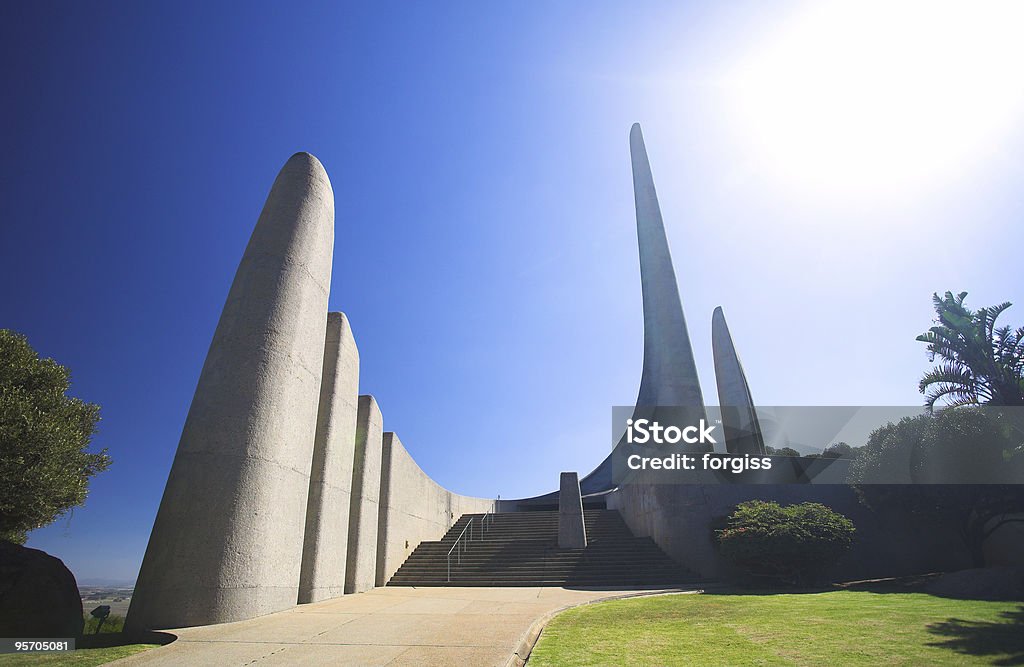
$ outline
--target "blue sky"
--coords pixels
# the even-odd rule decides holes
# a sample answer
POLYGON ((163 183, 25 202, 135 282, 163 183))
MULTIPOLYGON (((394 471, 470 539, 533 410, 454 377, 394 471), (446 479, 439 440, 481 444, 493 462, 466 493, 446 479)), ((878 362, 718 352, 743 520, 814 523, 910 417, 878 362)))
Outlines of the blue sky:
MULTIPOLYGON (((715 396, 710 343, 710 313, 722 304, 758 402, 765 405, 918 405, 916 381, 929 364, 915 336, 930 326, 932 291, 969 290, 971 305, 1024 301, 1021 283, 1024 76, 1000 6, 964 17, 947 7, 923 13, 916 7, 809 8, 798 3, 482 3, 252 4, 242 13, 225 3, 20 3, 0 8, 0 142, 0 326, 22 331, 38 350, 73 369, 73 394, 103 406, 95 447, 108 447, 115 464, 93 482, 89 501, 69 517, 31 535, 29 544, 63 558, 80 579, 132 579, 137 571, 199 372, 237 263, 277 170, 297 150, 311 151, 324 163, 336 192, 336 239, 331 308, 349 314, 361 353, 361 391, 377 396, 386 421, 426 471, 449 489, 478 496, 525 496, 554 489, 560 470, 588 471, 608 453, 610 407, 634 400, 641 368, 642 326, 627 136, 633 121, 643 125, 706 397, 715 396)), ((1024 324, 1024 304, 1007 311, 1007 323, 1024 324)))

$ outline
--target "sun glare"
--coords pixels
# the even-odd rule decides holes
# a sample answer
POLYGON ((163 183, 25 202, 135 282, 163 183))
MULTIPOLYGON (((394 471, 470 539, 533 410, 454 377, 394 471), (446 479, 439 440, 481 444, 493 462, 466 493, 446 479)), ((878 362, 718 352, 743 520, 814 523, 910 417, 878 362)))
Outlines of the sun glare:
POLYGON ((741 145, 750 147, 750 164, 758 173, 808 192, 857 194, 910 191, 940 186, 945 180, 965 175, 970 164, 994 149, 1021 115, 1024 103, 1024 2, 989 3, 897 2, 836 2, 810 5, 774 30, 764 43, 754 46, 724 78, 728 104, 741 145))

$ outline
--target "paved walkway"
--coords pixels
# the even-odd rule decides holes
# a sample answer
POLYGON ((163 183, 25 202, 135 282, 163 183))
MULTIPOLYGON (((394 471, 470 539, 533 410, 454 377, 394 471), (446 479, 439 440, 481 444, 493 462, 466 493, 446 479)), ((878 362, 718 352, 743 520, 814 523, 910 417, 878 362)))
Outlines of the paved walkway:
POLYGON ((499 666, 523 664, 518 654, 527 654, 543 624, 558 610, 603 599, 688 590, 679 588, 637 589, 498 588, 457 587, 433 588, 389 587, 312 604, 242 622, 167 631, 179 637, 173 643, 109 664, 116 665, 256 665, 260 667, 271 665, 420 665, 499 666))

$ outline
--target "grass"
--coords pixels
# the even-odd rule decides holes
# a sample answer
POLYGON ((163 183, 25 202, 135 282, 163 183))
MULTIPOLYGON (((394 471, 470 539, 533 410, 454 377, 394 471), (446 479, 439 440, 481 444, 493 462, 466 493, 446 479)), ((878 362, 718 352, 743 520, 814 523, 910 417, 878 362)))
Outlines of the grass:
POLYGON ((76 641, 76 651, 62 653, 10 654, 0 655, 0 667, 27 665, 39 665, 89 667, 100 665, 163 645, 173 640, 173 636, 166 633, 152 632, 141 635, 122 636, 124 617, 111 614, 100 628, 100 632, 96 635, 97 619, 85 616, 85 634, 76 641))
POLYGON ((529 660, 529 667, 585 665, 916 665, 1024 665, 1024 603, 946 599, 921 593, 878 593, 858 591, 834 591, 822 593, 788 594, 713 594, 660 596, 613 601, 574 608, 556 616, 545 629, 529 660))
POLYGON ((10 654, 0 655, 0 666, 43 665, 58 666, 91 667, 100 665, 156 647, 160 644, 127 644, 125 645, 100 648, 78 649, 72 652, 44 654, 28 654, 18 655, 10 654))

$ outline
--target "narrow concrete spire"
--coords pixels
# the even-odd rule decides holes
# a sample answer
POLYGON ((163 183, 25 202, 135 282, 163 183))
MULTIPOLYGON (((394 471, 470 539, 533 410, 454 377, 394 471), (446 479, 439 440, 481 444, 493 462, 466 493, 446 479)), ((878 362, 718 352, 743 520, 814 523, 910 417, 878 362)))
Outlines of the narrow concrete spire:
POLYGON ((715 307, 712 320, 712 344, 717 386, 722 415, 727 451, 733 454, 765 455, 764 441, 749 386, 721 307, 715 307))
POLYGON ((323 363, 334 236, 334 196, 328 177, 318 159, 305 152, 292 156, 278 174, 240 262, 206 358, 161 501, 126 622, 131 630, 158 629, 237 621, 289 608, 297 602, 307 501, 323 363))
POLYGON ((695 415, 704 417, 704 403, 660 209, 641 129, 638 123, 633 125, 630 134, 630 144, 635 201, 644 316, 644 351, 642 375, 637 403, 637 407, 662 406, 682 406, 694 409, 695 415))

